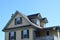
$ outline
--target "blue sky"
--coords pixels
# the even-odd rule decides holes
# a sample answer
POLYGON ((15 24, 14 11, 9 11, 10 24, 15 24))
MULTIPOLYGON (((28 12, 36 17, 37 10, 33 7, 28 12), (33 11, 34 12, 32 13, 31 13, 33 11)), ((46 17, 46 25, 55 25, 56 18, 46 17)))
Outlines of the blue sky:
POLYGON ((50 27, 56 25, 54 26, 58 25, 56 26, 60 25, 60 0, 0 0, 0 40, 4 40, 4 32, 1 31, 4 27, 11 17, 12 14, 17 10, 26 15, 35 14, 35 13, 39 13, 43 16, 41 17, 47 17, 48 21, 47 25, 45 26, 50 27))

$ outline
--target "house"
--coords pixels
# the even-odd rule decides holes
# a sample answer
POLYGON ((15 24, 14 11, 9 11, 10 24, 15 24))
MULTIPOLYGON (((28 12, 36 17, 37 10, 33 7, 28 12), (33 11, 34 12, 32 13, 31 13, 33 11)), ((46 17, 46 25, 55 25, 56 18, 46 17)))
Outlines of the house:
POLYGON ((44 26, 47 22, 48 24, 48 22, 47 18, 43 18, 40 14, 40 13, 30 15, 26 16, 18 11, 17 11, 13 14, 12 14, 11 18, 3 29, 2 31, 5 32, 5 40, 60 40, 60 29, 59 31, 60 27, 60 26, 56 26, 45 28, 44 26))

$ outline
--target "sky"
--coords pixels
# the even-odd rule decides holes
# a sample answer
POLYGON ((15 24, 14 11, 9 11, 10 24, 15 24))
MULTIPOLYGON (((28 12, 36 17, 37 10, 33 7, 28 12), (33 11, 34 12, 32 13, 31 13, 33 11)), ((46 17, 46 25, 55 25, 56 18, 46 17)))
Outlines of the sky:
POLYGON ((2 33, 2 30, 5 26, 11 17, 11 15, 15 13, 16 9, 17 10, 22 13, 26 15, 37 14, 35 13, 40 13, 42 17, 46 17, 48 20, 48 24, 47 22, 46 27, 59 26, 60 26, 60 0, 0 0, 0 40, 4 40, 5 39, 5 35, 3 31, 2 33))

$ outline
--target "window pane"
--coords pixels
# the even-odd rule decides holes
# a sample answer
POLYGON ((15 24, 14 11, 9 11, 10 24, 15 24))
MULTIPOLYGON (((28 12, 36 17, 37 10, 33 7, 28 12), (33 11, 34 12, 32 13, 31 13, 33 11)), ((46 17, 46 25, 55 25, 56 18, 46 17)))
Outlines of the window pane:
POLYGON ((14 36, 14 32, 11 32, 11 36, 14 36))
POLYGON ((15 40, 16 38, 16 32, 9 32, 9 40, 15 40))
POLYGON ((27 30, 24 30, 23 33, 25 36, 27 34, 27 30))
POLYGON ((16 24, 20 24, 20 18, 17 18, 16 20, 16 24))
POLYGON ((19 21, 21 19, 19 18, 18 17, 16 21, 19 21))
POLYGON ((15 24, 21 24, 22 23, 22 19, 23 18, 19 17, 15 19, 15 24))
POLYGON ((27 38, 27 30, 23 30, 23 37, 26 38, 27 38))
POLYGON ((26 29, 20 32, 22 33, 21 36, 22 34, 21 38, 29 38, 29 30, 26 30, 26 29))

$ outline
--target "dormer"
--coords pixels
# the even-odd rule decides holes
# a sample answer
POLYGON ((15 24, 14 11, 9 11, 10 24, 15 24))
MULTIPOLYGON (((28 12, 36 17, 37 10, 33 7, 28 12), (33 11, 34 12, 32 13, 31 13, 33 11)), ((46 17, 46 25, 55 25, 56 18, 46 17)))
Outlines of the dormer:
POLYGON ((45 24, 49 22, 48 21, 46 17, 45 18, 41 18, 40 21, 40 26, 43 27, 44 27, 45 24))
POLYGON ((42 18, 40 14, 41 13, 36 13, 38 14, 35 14, 27 16, 31 22, 39 26, 40 26, 40 19, 42 18))
POLYGON ((44 27, 45 24, 48 23, 48 22, 47 18, 41 18, 43 17, 39 14, 41 13, 36 13, 38 14, 35 14, 27 16, 31 22, 37 25, 37 26, 44 27))

